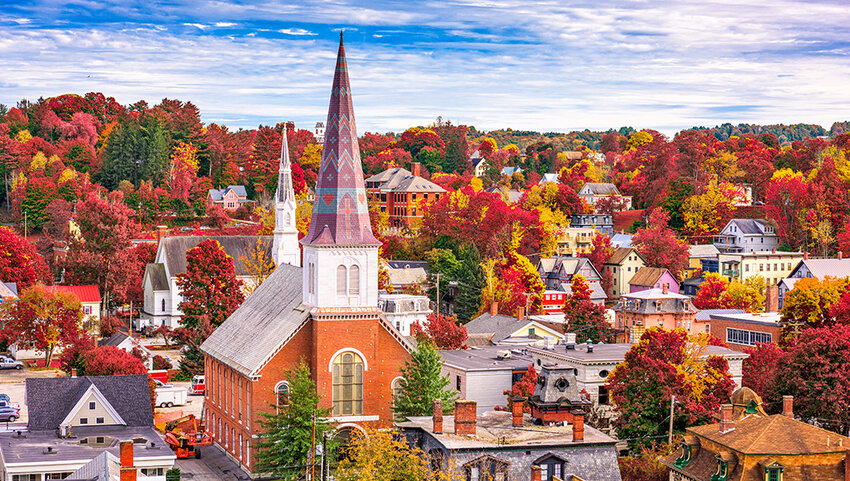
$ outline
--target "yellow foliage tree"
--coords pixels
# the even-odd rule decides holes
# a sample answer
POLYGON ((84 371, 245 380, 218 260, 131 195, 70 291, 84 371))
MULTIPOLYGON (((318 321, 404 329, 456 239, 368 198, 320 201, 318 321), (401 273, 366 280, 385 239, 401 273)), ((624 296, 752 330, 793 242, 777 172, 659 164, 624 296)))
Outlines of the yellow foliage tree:
POLYGON ((822 280, 815 278, 803 278, 797 281, 792 289, 785 294, 781 320, 783 327, 782 336, 784 343, 798 336, 804 327, 819 327, 831 321, 829 314, 829 309, 841 296, 850 283, 850 277, 838 278, 827 276, 822 280))
POLYGON ((340 463, 335 479, 342 481, 386 481, 409 480, 425 480, 431 477, 425 455, 420 449, 409 446, 402 438, 397 437, 393 431, 383 430, 367 429, 366 433, 355 432, 347 450, 347 457, 340 463))
POLYGON ((29 130, 25 129, 18 132, 14 139, 21 143, 25 143, 32 139, 32 135, 30 134, 29 130))
POLYGON ((627 143, 627 150, 634 150, 641 146, 652 142, 653 140, 652 135, 645 131, 638 131, 631 135, 627 143))
POLYGON ((320 165, 323 147, 321 144, 307 144, 304 149, 301 156, 298 160, 299 165, 305 170, 309 169, 317 171, 320 165))
POLYGON ((249 257, 243 256, 239 256, 239 261, 243 263, 248 279, 243 282, 243 289, 248 295, 256 290, 268 277, 273 272, 276 267, 271 252, 267 244, 262 238, 258 238, 254 248, 249 251, 249 257))

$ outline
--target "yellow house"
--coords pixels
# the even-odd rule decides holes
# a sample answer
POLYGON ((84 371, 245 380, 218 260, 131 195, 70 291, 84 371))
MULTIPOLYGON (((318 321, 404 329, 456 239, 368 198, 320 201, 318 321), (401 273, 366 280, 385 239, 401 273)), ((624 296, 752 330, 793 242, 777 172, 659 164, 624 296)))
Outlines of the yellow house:
POLYGON ((616 248, 613 254, 605 264, 603 270, 610 273, 612 280, 611 298, 618 298, 624 293, 628 293, 630 280, 639 269, 645 266, 645 262, 641 255, 633 248, 627 247, 616 248))
POLYGON ((559 255, 573 256, 577 256, 582 253, 589 253, 592 248, 592 240, 597 231, 594 227, 570 227, 562 230, 562 233, 558 240, 559 255))
POLYGON ((775 251, 761 251, 736 254, 720 254, 719 259, 720 274, 728 279, 742 281, 758 275, 765 279, 765 285, 776 285, 784 279, 789 276, 794 267, 804 258, 804 254, 800 252, 783 252, 775 251))

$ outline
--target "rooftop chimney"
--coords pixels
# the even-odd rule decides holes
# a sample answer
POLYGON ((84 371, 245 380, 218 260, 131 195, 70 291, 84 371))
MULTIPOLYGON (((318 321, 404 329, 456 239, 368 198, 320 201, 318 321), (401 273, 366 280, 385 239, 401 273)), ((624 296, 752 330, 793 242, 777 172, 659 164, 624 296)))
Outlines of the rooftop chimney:
POLYGON ((523 418, 524 398, 520 396, 516 396, 511 399, 512 415, 512 426, 516 428, 517 427, 522 427, 523 423, 523 418))
POLYGON ((433 402, 433 434, 442 434, 443 430, 443 411, 442 400, 438 399, 433 402))
POLYGON ((808 260, 809 258, 809 254, 808 252, 804 252, 803 255, 804 260, 808 260))
POLYGON ((583 441, 584 435, 584 415, 583 411, 575 410, 577 411, 573 411, 573 421, 572 425, 573 435, 573 441, 583 441))
POLYGON ((167 226, 163 225, 158 225, 156 228, 156 238, 158 241, 164 237, 166 236, 167 230, 167 226))
POLYGON ((78 372, 76 368, 72 368, 71 372, 71 376, 72 378, 76 378, 77 376, 77 372, 78 372))
POLYGON ((499 302, 495 301, 491 303, 490 308, 490 315, 493 316, 497 315, 498 313, 498 303, 499 302))
POLYGON ((793 396, 789 395, 784 395, 782 399, 782 414, 790 418, 794 418, 793 407, 793 396))
POLYGON ((542 481, 542 470, 541 466, 535 465, 534 464, 531 468, 531 481, 542 481))
POLYGON ((843 252, 839 250, 838 252, 837 250, 837 258, 838 260, 842 260, 843 258, 843 252))
POLYGON ((457 400, 455 404, 454 434, 459 435, 469 435, 474 436, 476 432, 477 406, 476 401, 470 400, 457 400))
POLYGON ((662 293, 666 295, 667 294, 668 294, 669 287, 669 283, 664 283, 662 286, 662 293))
POLYGON ((421 176, 421 164, 418 162, 414 162, 411 164, 412 174, 415 176, 421 176))
POLYGON ((134 446, 134 441, 122 441, 120 444, 120 481, 137 481, 137 470, 134 464, 134 454, 133 450, 134 446))
POLYGON ((730 431, 734 429, 733 409, 733 405, 728 403, 721 405, 719 432, 721 433, 725 433, 730 431))
POLYGON ((521 306, 517 308, 517 312, 516 316, 518 320, 521 320, 525 318, 525 307, 523 306, 521 306))
POLYGON ((779 310, 778 305, 778 285, 767 285, 765 292, 765 312, 776 312, 779 310))

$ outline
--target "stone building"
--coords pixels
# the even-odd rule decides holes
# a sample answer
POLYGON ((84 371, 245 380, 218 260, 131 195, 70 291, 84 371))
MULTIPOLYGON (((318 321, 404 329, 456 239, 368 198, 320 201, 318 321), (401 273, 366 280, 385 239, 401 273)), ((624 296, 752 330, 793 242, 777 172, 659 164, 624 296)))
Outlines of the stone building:
MULTIPOLYGON (((388 428, 392 421, 391 403, 394 385, 400 380, 400 368, 409 357, 410 345, 378 310, 378 242, 371 231, 344 48, 341 36, 310 230, 302 240, 303 254, 300 262, 282 263, 204 343, 206 386, 204 404, 207 429, 219 446, 245 469, 251 471, 260 414, 288 402, 289 385, 284 373, 303 360, 309 367, 323 406, 330 409, 339 430, 361 429, 365 425, 388 428)), ((297 255, 293 252, 283 252, 284 256, 297 255)))

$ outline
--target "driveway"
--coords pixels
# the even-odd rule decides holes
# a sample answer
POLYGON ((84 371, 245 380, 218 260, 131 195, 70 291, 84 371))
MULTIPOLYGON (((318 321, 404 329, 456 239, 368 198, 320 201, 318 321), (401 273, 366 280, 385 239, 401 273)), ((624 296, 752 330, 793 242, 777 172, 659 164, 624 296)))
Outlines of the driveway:
POLYGON ((4 370, 0 371, 0 392, 9 395, 11 403, 19 403, 21 418, 14 423, 0 423, 0 431, 20 429, 22 427, 26 427, 28 412, 25 402, 25 378, 34 378, 57 377, 57 370, 40 370, 36 371, 25 368, 21 370, 4 370))

